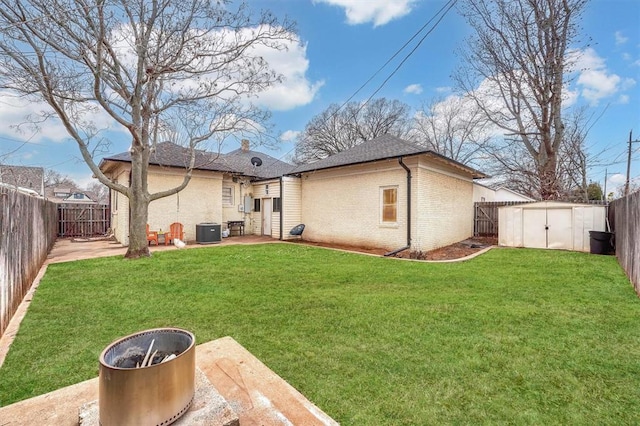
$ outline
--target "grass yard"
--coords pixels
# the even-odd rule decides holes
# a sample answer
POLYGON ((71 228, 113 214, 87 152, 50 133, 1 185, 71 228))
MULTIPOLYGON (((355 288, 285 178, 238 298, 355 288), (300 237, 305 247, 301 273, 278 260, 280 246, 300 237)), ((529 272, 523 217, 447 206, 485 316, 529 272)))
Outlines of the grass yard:
POLYGON ((520 249, 496 249, 464 263, 431 264, 365 256, 299 245, 271 244, 251 246, 204 247, 197 249, 154 253, 152 258, 136 261, 108 258, 50 265, 0 373, 0 406, 97 376, 99 352, 116 338, 144 329, 174 325, 194 332, 199 343, 230 335, 342 425, 471 424, 636 424, 640 422, 640 302, 614 257, 569 252, 520 249))

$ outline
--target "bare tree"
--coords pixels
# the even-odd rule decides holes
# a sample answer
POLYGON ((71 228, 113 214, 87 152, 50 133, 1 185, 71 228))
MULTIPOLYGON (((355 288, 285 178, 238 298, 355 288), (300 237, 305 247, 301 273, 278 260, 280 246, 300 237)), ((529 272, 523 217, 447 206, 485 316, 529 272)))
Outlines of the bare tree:
POLYGON ((350 102, 341 107, 336 104, 330 105, 325 111, 314 117, 306 126, 304 131, 299 137, 297 142, 294 161, 298 163, 306 163, 318 160, 353 147, 363 142, 385 134, 390 134, 400 137, 406 137, 409 132, 409 106, 397 100, 390 101, 385 98, 379 98, 364 104, 357 102, 350 102))
POLYGON ((464 164, 478 166, 486 155, 484 151, 493 136, 487 119, 477 107, 473 100, 465 97, 451 96, 445 99, 436 99, 421 108, 413 118, 413 127, 410 138, 418 144, 464 164))
POLYGON ((578 37, 578 22, 587 0, 465 0, 461 10, 475 32, 462 54, 463 66, 455 76, 458 86, 472 97, 488 119, 505 131, 510 142, 505 145, 511 150, 513 141, 525 148, 518 153, 524 153, 531 159, 529 176, 535 177, 536 192, 541 199, 554 199, 561 196, 558 177, 558 155, 564 138, 563 107, 563 90, 572 61, 568 48, 578 37))
POLYGON ((52 169, 45 169, 44 178, 44 182, 45 188, 64 187, 71 190, 77 190, 80 188, 79 185, 68 176, 64 175, 57 171, 52 169))
POLYGON ((102 183, 93 181, 87 185, 86 192, 89 197, 94 201, 100 204, 107 204, 109 195, 108 188, 104 185, 102 183))
POLYGON ((149 202, 181 191, 189 182, 195 160, 195 148, 206 141, 223 138, 233 132, 260 132, 268 114, 254 107, 249 98, 280 80, 259 53, 258 47, 281 49, 296 39, 291 23, 278 21, 266 11, 255 18, 244 4, 233 10, 231 1, 187 0, 0 0, 0 86, 23 96, 46 102, 52 110, 45 115, 57 117, 77 144, 84 160, 101 183, 127 196, 130 201, 130 242, 126 257, 133 258, 149 255, 145 232, 149 202), (156 193, 149 193, 147 183, 149 156, 160 136, 168 131, 179 134, 193 154, 186 159, 184 178, 179 186, 156 193), (110 181, 98 168, 92 155, 104 148, 100 120, 124 130, 131 139, 131 181, 128 187, 110 181))

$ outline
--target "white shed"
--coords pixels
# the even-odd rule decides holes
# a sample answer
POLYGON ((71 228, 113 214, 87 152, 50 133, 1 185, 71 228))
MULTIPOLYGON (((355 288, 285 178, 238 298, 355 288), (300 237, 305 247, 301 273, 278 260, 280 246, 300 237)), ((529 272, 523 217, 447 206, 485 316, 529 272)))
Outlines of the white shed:
POLYGON ((499 207, 499 234, 498 238, 500 246, 559 249, 590 252, 590 240, 589 231, 606 231, 606 207, 601 205, 581 204, 547 201, 519 205, 499 207))

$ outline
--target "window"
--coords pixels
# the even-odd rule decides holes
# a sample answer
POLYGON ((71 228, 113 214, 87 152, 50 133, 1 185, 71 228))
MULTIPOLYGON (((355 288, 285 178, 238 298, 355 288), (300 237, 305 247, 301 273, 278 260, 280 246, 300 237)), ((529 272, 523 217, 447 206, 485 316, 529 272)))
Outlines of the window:
POLYGON ((273 198, 273 212, 280 212, 281 210, 281 198, 273 198))
POLYGON ((261 200, 259 199, 254 199, 254 206, 253 210, 256 212, 260 212, 261 210, 261 200))
POLYGON ((381 187, 381 221, 384 223, 393 223, 397 222, 397 187, 381 187))
POLYGON ((223 186, 222 191, 222 204, 226 206, 233 206, 234 204, 233 193, 234 195, 233 187, 229 186, 223 186))

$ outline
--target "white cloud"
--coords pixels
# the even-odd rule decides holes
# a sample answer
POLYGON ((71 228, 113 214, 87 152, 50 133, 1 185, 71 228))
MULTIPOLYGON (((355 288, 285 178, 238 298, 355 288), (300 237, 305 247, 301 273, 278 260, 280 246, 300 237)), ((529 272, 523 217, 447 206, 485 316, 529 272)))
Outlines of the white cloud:
POLYGON ((569 53, 575 57, 575 69, 579 70, 576 83, 580 88, 580 94, 584 98, 592 105, 597 105, 600 100, 615 95, 622 87, 623 79, 616 74, 610 73, 606 66, 604 59, 599 56, 593 48, 588 48, 583 51, 574 51, 569 53))
POLYGON ((285 142, 288 142, 296 140, 298 136, 299 136, 301 132, 292 130, 287 130, 280 135, 280 139, 285 142))
POLYGON ((629 39, 628 37, 624 36, 622 32, 620 31, 616 31, 615 34, 615 39, 616 45, 621 45, 626 43, 629 39))
POLYGON ((388 23, 393 20, 406 15, 412 10, 412 7, 416 0, 396 0, 392 1, 386 0, 314 0, 318 3, 323 3, 344 8, 348 24, 355 25, 371 22, 377 27, 388 23))
POLYGON ((438 87, 435 89, 437 93, 450 93, 452 90, 452 88, 448 86, 440 86, 442 87, 438 87))
POLYGON ((43 102, 16 96, 7 91, 0 91, 0 120, 4 125, 0 127, 0 134, 13 138, 28 141, 31 143, 41 143, 46 140, 57 142, 61 142, 70 137, 62 124, 58 119, 51 118, 44 122, 39 123, 36 128, 32 123, 40 117, 44 112, 49 113, 53 110, 43 102))
POLYGON ((581 73, 577 81, 577 84, 582 86, 582 96, 586 99, 593 105, 597 105, 599 101, 603 98, 609 97, 615 94, 618 90, 621 79, 620 77, 614 74, 608 75, 605 70, 587 70, 581 73))
POLYGON ((628 104, 630 100, 630 99, 629 95, 621 95, 619 98, 618 103, 623 104, 628 104))
POLYGON ((278 50, 263 47, 255 48, 255 53, 261 55, 275 72, 283 75, 284 81, 271 87, 258 95, 258 104, 273 110, 289 110, 299 106, 305 105, 311 102, 320 88, 325 84, 323 80, 312 82, 305 76, 309 66, 309 61, 306 57, 306 45, 295 41, 287 44, 288 49, 278 50))
POLYGON ((421 85, 419 84, 412 84, 404 88, 403 92, 409 94, 421 94, 423 91, 423 89, 421 85))

